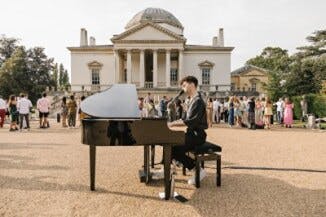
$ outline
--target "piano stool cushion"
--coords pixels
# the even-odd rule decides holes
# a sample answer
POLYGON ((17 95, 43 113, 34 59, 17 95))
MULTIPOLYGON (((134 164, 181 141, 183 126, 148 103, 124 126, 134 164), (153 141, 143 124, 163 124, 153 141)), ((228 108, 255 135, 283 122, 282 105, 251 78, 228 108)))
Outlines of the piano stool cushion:
POLYGON ((194 153, 199 154, 207 154, 217 152, 222 152, 222 147, 220 147, 220 146, 209 142, 205 142, 205 143, 199 146, 196 146, 194 152, 194 153))

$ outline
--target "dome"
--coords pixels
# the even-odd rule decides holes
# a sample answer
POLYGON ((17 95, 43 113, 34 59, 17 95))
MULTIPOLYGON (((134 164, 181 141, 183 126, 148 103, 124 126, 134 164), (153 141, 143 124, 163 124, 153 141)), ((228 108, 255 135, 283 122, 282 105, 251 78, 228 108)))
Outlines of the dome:
POLYGON ((145 10, 141 11, 134 16, 128 23, 125 28, 128 29, 139 24, 143 22, 150 21, 156 23, 166 23, 170 25, 174 26, 178 28, 183 29, 183 27, 179 20, 171 13, 163 9, 159 8, 146 8, 145 10))

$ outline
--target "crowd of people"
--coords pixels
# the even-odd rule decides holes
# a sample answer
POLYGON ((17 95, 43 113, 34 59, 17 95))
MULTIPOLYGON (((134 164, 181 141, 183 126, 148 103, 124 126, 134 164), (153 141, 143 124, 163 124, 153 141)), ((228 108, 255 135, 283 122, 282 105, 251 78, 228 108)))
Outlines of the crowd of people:
MULTIPOLYGON (((34 108, 32 102, 28 99, 28 95, 22 92, 19 96, 11 95, 7 101, 0 95, 0 128, 3 128, 6 118, 10 121, 9 131, 21 131, 24 129, 30 130, 30 125, 31 113, 37 113, 39 118, 39 128, 44 129, 51 127, 50 126, 48 118, 52 106, 50 101, 47 97, 47 93, 43 93, 37 101, 35 106, 36 112, 34 108)), ((80 110, 79 106, 79 102, 76 101, 74 95, 71 95, 68 101, 66 96, 62 97, 60 104, 60 111, 59 111, 62 127, 66 128, 67 127, 72 128, 76 128, 76 120, 78 115, 80 120, 84 118, 85 114, 80 110)), ((85 100, 85 96, 81 96, 80 101, 85 100)))
MULTIPOLYGON (((242 97, 232 96, 228 98, 206 98, 206 110, 208 127, 212 127, 213 124, 225 123, 232 127, 246 127, 250 129, 270 129, 271 125, 276 122, 290 129, 293 123, 293 112, 294 104, 287 98, 280 98, 277 102, 273 102, 268 98, 242 97)), ((146 97, 138 97, 138 105, 141 117, 162 117, 167 118, 169 122, 185 118, 189 105, 189 97, 182 99, 163 96, 161 100, 155 102, 150 92, 146 97)), ((6 116, 10 119, 10 131, 15 131, 25 129, 30 130, 30 125, 29 121, 33 106, 27 95, 22 93, 19 97, 11 95, 8 100, 4 100, 0 95, 0 128, 3 127, 6 116)), ((80 102, 84 100, 86 96, 81 96, 79 101, 75 100, 75 95, 71 95, 68 100, 66 96, 62 97, 60 105, 60 116, 62 127, 76 128, 76 120, 78 116, 80 121, 86 116, 79 108, 80 102)), ((50 111, 51 105, 46 93, 43 93, 41 97, 37 100, 36 106, 39 116, 39 128, 50 128, 48 117, 50 111)))
MULTIPOLYGON (((242 97, 232 96, 228 98, 211 98, 207 97, 206 104, 206 108, 208 127, 212 127, 213 123, 219 124, 220 123, 226 123, 231 127, 235 126, 242 127, 246 127, 250 129, 270 129, 271 125, 277 121, 278 124, 282 124, 287 128, 291 128, 293 124, 293 112, 294 104, 287 98, 281 98, 276 102, 272 102, 269 98, 249 97, 244 96, 242 97)), ((142 97, 138 98, 138 104, 141 116, 144 117, 163 117, 167 118, 169 122, 176 120, 185 118, 189 104, 189 98, 185 98, 184 100, 178 99, 174 100, 165 96, 159 101, 155 102, 150 92, 145 98, 142 97)))
POLYGON ((6 116, 10 119, 10 124, 9 131, 21 131, 24 129, 30 130, 29 116, 32 108, 33 107, 31 101, 29 100, 27 95, 23 93, 21 93, 19 97, 12 95, 9 97, 8 101, 4 100, 1 95, 0 98, 0 128, 2 128, 4 124, 6 116))

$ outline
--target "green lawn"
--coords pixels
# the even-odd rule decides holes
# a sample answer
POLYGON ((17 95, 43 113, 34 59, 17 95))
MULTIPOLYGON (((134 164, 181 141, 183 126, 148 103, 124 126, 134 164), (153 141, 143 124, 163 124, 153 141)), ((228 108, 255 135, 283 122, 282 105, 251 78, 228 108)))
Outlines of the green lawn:
MULTIPOLYGON (((304 128, 304 127, 306 123, 307 122, 303 122, 300 120, 294 120, 293 127, 298 128, 304 128)), ((321 123, 320 126, 321 129, 326 129, 326 123, 321 123)))

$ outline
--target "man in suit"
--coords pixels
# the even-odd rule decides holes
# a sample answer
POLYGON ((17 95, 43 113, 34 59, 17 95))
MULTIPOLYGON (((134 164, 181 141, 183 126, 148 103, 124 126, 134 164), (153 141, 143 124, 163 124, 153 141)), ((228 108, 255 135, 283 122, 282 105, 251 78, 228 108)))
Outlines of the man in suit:
MULTIPOLYGON (((204 144, 206 140, 206 134, 205 129, 208 128, 206 112, 206 105, 201 95, 197 90, 198 82, 197 78, 193 76, 186 76, 181 80, 180 84, 183 90, 190 99, 188 108, 187 113, 185 118, 177 120, 168 124, 170 127, 184 125, 188 127, 185 134, 185 145, 181 146, 177 146, 173 147, 172 152, 172 158, 181 163, 189 170, 192 170, 195 166, 195 161, 186 155, 186 152, 193 150, 198 146, 204 144)), ((200 172, 200 179, 203 179, 206 173, 203 169, 200 172)), ((188 180, 188 184, 195 184, 195 177, 188 180)))

